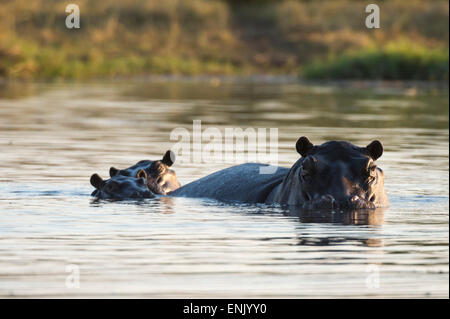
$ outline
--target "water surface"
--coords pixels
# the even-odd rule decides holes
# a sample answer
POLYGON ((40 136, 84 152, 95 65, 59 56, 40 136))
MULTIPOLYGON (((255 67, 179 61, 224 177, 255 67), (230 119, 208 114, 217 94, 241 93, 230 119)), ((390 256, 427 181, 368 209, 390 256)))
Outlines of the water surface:
MULTIPOLYGON (((8 84, 0 87, 0 232, 0 297, 356 297, 449 297, 448 254, 449 167, 448 89, 394 84, 337 84, 323 85, 303 84, 287 81, 203 81, 139 81, 75 84, 8 84), (289 167, 299 158, 294 146, 299 136, 306 135, 316 144, 332 139, 347 140, 362 147, 377 138, 384 143, 385 153, 377 162, 385 170, 387 191, 391 202, 391 208, 370 213, 307 213, 284 209, 276 206, 225 204, 210 200, 178 198, 160 198, 138 202, 95 202, 90 197, 89 177, 95 171, 106 178, 110 166, 123 168, 143 159, 158 159, 174 144, 169 135, 176 126, 192 130, 192 120, 201 120, 203 127, 279 128, 278 165, 289 167), (79 289, 67 284, 69 265, 79 266, 80 284, 79 289)), ((238 163, 215 162, 211 163, 177 163, 173 166, 182 184, 238 163)))

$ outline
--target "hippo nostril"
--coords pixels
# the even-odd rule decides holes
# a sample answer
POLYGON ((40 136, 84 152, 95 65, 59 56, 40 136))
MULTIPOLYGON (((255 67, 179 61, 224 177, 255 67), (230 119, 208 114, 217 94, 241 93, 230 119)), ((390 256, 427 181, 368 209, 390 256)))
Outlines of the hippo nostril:
POLYGON ((374 205, 373 201, 375 197, 373 196, 370 197, 370 200, 368 200, 356 195, 353 196, 348 199, 348 204, 347 208, 352 209, 371 209, 375 208, 375 203, 374 205))
POLYGON ((321 197, 321 205, 323 208, 332 209, 336 208, 336 203, 334 197, 330 195, 325 195, 321 197))
POLYGON ((370 197, 370 202, 374 202, 376 197, 375 194, 370 197))

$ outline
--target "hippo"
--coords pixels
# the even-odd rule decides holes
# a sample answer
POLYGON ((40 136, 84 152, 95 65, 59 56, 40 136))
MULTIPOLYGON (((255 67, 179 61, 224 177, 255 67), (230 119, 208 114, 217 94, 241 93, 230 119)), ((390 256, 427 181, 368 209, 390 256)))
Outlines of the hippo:
POLYGON ((134 177, 118 175, 104 181, 98 174, 93 174, 90 179, 91 185, 96 188, 91 195, 99 199, 111 199, 115 200, 134 199, 152 198, 156 196, 147 187, 145 178, 138 177, 134 177))
POLYGON ((136 177, 145 179, 148 187, 154 194, 165 195, 181 187, 174 170, 168 169, 175 163, 175 153, 169 150, 164 154, 163 159, 155 161, 147 160, 140 161, 136 164, 126 169, 121 170, 114 167, 111 167, 109 171, 110 177, 114 177, 119 175, 126 176, 136 177))
POLYGON ((143 160, 132 166, 126 169, 121 170, 111 166, 109 171, 110 179, 104 180, 97 174, 91 175, 91 184, 97 189, 90 195, 102 199, 111 199, 148 198, 152 198, 155 194, 160 195, 165 195, 181 186, 174 171, 168 168, 175 163, 175 155, 172 151, 168 150, 161 160, 154 161, 148 160, 143 160), (144 185, 141 184, 144 180, 144 185))
POLYGON ((299 138, 296 144, 296 150, 301 155, 291 168, 275 167, 275 174, 260 174, 261 168, 266 168, 268 164, 248 163, 235 166, 217 172, 190 183, 170 193, 170 196, 210 198, 223 201, 254 203, 276 204, 300 207, 309 210, 321 209, 336 210, 372 209, 389 206, 389 202, 384 186, 384 173, 374 162, 383 154, 383 147, 380 141, 374 140, 365 147, 359 147, 344 141, 331 141, 318 145, 314 145, 304 136, 299 138))

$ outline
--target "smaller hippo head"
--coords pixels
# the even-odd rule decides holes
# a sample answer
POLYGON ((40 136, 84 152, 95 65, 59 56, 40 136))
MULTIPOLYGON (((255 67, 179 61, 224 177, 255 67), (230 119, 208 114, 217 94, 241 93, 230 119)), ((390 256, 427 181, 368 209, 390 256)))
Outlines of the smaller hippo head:
POLYGON ((143 160, 136 163, 136 164, 125 169, 118 169, 114 167, 110 167, 109 173, 110 177, 113 177, 118 175, 132 177, 137 177, 137 173, 142 169, 148 169, 153 161, 147 160, 143 160))
POLYGON ((181 187, 180 183, 178 181, 175 171, 171 170, 169 167, 173 165, 175 161, 175 153, 169 150, 165 154, 162 160, 153 161, 147 171, 141 170, 138 172, 138 176, 146 178, 149 189, 155 193, 164 195, 181 187))
POLYGON ((120 175, 115 176, 107 180, 103 180, 98 174, 93 174, 90 179, 91 185, 97 189, 91 195, 99 199, 110 199, 119 200, 132 199, 153 198, 154 194, 149 190, 146 184, 146 180, 142 178, 128 177, 120 175))
POLYGON ((319 145, 314 145, 305 137, 301 137, 296 144, 296 148, 301 157, 293 166, 283 181, 280 190, 277 195, 276 201, 282 204, 294 205, 309 209, 374 209, 378 207, 386 207, 389 203, 384 187, 384 173, 374 162, 383 154, 383 146, 377 139, 364 147, 359 147, 345 141, 332 141, 319 145))
POLYGON ((110 176, 112 177, 120 175, 141 178, 145 179, 147 181, 147 185, 150 190, 156 194, 164 195, 180 187, 181 186, 174 171, 168 168, 173 165, 175 161, 175 153, 170 150, 168 150, 161 160, 153 161, 147 160, 141 161, 134 165, 126 169, 121 170, 114 167, 110 167, 110 176))

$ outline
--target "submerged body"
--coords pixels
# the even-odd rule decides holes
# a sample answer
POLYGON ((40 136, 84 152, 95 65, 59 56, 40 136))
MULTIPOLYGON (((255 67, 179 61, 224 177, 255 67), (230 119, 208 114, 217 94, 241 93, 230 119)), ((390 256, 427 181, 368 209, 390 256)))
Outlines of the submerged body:
POLYGON ((223 201, 234 201, 250 203, 264 203, 275 188, 279 186, 290 169, 278 166, 274 174, 260 174, 260 168, 269 166, 267 164, 253 163, 246 163, 225 169, 216 172, 192 182, 176 190, 169 194, 170 196, 210 198, 223 201))

